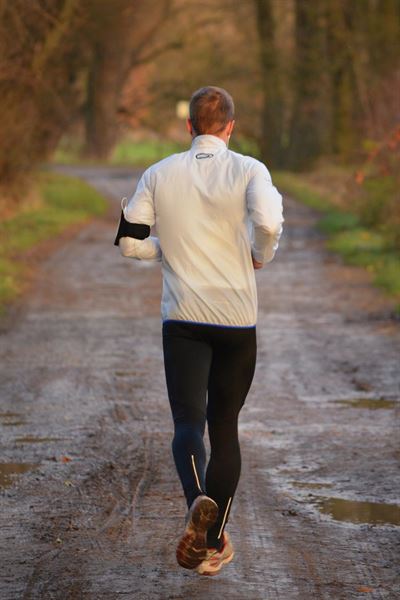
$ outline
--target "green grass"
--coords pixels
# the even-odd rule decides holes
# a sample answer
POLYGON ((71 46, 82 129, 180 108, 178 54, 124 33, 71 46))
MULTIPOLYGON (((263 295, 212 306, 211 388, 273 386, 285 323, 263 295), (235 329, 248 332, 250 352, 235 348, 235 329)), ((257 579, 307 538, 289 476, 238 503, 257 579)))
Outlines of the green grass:
MULTIPOLYGON (((127 139, 120 141, 115 148, 110 159, 111 164, 119 165, 123 165, 127 164, 139 167, 146 167, 172 154, 185 151, 190 148, 191 141, 188 134, 187 143, 181 143, 165 140, 146 140, 137 142, 127 139)), ((258 150, 256 145, 250 141, 243 138, 232 139, 230 146, 234 151, 245 154, 255 154, 258 150)))
POLYGON ((7 258, 0 257, 0 315, 4 312, 5 305, 13 299, 19 293, 21 285, 18 281, 21 275, 21 265, 7 258))
POLYGON ((116 146, 111 154, 109 160, 103 161, 88 158, 83 156, 83 146, 77 140, 66 138, 60 144, 53 156, 52 162, 59 164, 109 164, 117 166, 123 166, 146 167, 172 154, 186 150, 190 144, 190 140, 188 136, 188 144, 182 144, 168 140, 151 139, 140 141, 134 141, 128 138, 122 139, 116 146))
POLYGON ((39 179, 39 188, 42 201, 38 207, 22 211, 11 218, 0 222, 0 313, 4 312, 6 304, 15 298, 22 291, 27 275, 27 267, 24 263, 24 253, 35 247, 39 243, 56 237, 69 227, 86 221, 91 217, 103 214, 107 206, 106 200, 97 192, 87 184, 77 179, 55 174, 42 174, 39 179))
POLYGON ((277 187, 303 204, 321 212, 326 212, 333 211, 334 207, 328 195, 314 189, 297 174, 285 171, 274 171, 272 174, 274 183, 277 187))
POLYGON ((347 263, 352 265, 364 267, 372 274, 374 283, 385 290, 391 295, 397 297, 400 301, 400 260, 398 255, 388 247, 384 235, 361 227, 334 234, 328 241, 328 248, 342 255, 347 263))
POLYGON ((113 152, 110 158, 110 164, 123 165, 125 164, 140 167, 146 167, 172 154, 181 152, 187 149, 189 144, 180 144, 172 141, 164 140, 149 140, 137 142, 127 139, 118 143, 113 152))
POLYGON ((333 209, 328 212, 319 220, 318 225, 319 229, 325 233, 330 235, 340 233, 349 230, 353 230, 361 224, 358 216, 350 213, 341 212, 333 209))
POLYGON ((73 136, 66 135, 62 137, 60 142, 52 157, 52 162, 59 164, 82 164, 82 160, 81 157, 83 148, 83 144, 78 138, 73 136))
POLYGON ((400 313, 400 257, 398 253, 392 246, 390 240, 383 230, 376 230, 362 226, 359 215, 337 209, 328 194, 323 194, 314 188, 309 182, 305 182, 301 175, 280 171, 273 174, 273 180, 277 187, 302 203, 322 213, 321 217, 318 223, 318 228, 328 235, 327 247, 342 256, 346 263, 365 268, 372 274, 374 284, 386 291, 397 303, 396 311, 400 313))
MULTIPOLYGON (((109 160, 105 163, 114 165, 125 166, 146 167, 172 154, 182 152, 190 148, 191 141, 188 133, 186 142, 180 143, 165 139, 146 139, 139 141, 134 141, 128 137, 120 140, 114 149, 109 160)), ((53 156, 53 162, 60 164, 96 164, 97 161, 88 159, 82 156, 83 145, 77 139, 73 138, 65 137, 60 144, 53 156)), ((256 143, 246 138, 234 137, 230 144, 230 148, 239 153, 257 156, 258 152, 258 148, 256 143)))

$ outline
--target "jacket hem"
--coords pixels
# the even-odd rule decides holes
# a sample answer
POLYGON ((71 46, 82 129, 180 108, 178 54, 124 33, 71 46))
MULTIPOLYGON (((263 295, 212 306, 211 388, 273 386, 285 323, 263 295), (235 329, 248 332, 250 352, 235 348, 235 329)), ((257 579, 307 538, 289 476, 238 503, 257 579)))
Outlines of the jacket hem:
POLYGON ((201 321, 197 321, 185 319, 177 319, 165 318, 167 319, 162 319, 162 323, 174 322, 177 323, 187 323, 197 325, 203 325, 224 328, 246 329, 255 328, 257 323, 246 325, 238 325, 232 324, 214 323, 201 321))

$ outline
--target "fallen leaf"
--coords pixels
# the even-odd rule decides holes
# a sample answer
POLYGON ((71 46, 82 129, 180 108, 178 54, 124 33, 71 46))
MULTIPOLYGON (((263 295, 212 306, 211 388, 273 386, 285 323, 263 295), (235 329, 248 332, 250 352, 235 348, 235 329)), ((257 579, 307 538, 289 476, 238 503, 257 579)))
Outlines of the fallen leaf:
POLYGON ((373 588, 366 586, 361 586, 357 588, 357 591, 363 593, 370 593, 374 591, 373 588))
POLYGON ((363 182, 365 178, 365 176, 363 172, 361 171, 357 171, 354 177, 357 184, 361 185, 363 182))
POLYGON ((71 461, 72 459, 69 457, 65 455, 64 455, 60 457, 60 461, 64 463, 67 463, 71 461))

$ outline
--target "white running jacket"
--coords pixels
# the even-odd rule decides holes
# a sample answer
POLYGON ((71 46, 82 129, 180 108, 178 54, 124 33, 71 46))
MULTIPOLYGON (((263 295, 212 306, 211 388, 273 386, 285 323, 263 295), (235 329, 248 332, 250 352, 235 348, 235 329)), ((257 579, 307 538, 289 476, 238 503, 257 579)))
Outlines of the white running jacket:
POLYGON ((153 165, 145 171, 138 184, 136 191, 124 209, 124 216, 128 222, 155 226, 158 238, 151 236, 141 241, 127 236, 120 239, 119 245, 122 256, 140 259, 160 260, 162 264, 163 286, 161 311, 163 320, 178 320, 226 326, 247 327, 255 325, 257 317, 257 295, 252 256, 259 262, 264 263, 271 261, 275 253, 282 230, 282 196, 273 185, 267 169, 259 160, 230 151, 223 140, 213 135, 200 135, 194 138, 190 150, 169 157, 153 165))

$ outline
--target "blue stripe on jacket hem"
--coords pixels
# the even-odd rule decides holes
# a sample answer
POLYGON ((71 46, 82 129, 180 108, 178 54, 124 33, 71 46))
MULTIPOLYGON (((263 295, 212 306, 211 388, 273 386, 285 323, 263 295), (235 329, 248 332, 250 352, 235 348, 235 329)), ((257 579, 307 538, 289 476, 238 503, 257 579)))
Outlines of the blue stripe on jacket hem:
POLYGON ((180 319, 166 319, 161 322, 164 323, 184 323, 196 325, 210 326, 214 327, 223 328, 246 329, 256 328, 256 324, 252 325, 227 325, 204 322, 200 322, 180 319))

